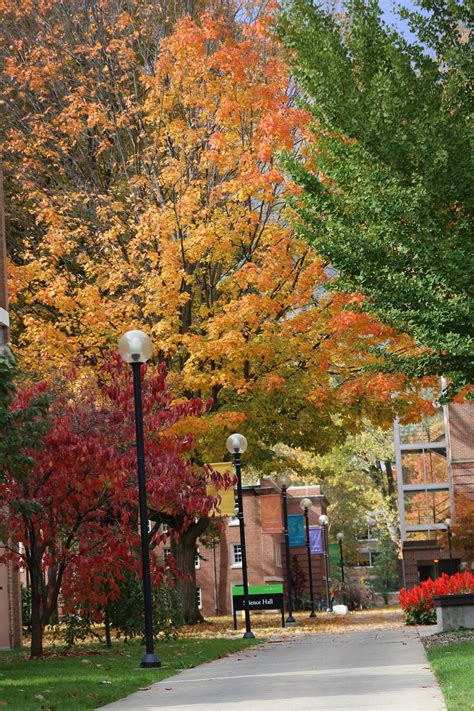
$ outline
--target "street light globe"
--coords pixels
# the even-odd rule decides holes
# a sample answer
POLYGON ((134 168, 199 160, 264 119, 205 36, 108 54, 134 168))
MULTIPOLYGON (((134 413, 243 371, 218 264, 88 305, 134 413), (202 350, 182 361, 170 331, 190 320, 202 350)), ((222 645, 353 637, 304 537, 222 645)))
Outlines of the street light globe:
POLYGON ((452 522, 450 517, 446 517, 444 522, 447 528, 449 529, 451 526, 451 524, 452 522))
POLYGON ((240 454, 244 453, 247 449, 248 445, 246 438, 242 435, 237 433, 234 433, 227 438, 226 445, 228 451, 233 454, 240 453, 240 454))
POLYGON ((279 474, 277 478, 277 482, 281 489, 287 489, 291 486, 292 482, 292 480, 291 475, 287 472, 283 472, 279 474))
POLYGON ((312 504, 312 500, 308 498, 303 498, 300 502, 300 507, 303 511, 308 509, 311 508, 312 504))
POLYGON ((329 522, 329 520, 327 516, 323 514, 319 516, 319 522, 321 526, 327 526, 329 522))
POLYGON ((344 534, 343 532, 339 532, 336 537, 338 542, 340 542, 342 543, 344 539, 344 534))
POLYGON ((125 333, 120 339, 118 344, 118 348, 121 358, 127 363, 144 363, 148 361, 152 354, 152 342, 148 335, 139 330, 132 330, 125 333))

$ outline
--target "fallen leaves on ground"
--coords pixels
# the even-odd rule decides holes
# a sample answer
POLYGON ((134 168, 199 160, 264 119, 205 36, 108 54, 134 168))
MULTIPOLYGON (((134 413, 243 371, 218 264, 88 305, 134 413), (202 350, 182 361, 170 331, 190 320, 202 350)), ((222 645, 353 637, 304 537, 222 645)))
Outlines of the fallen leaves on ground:
MULTIPOLYGON (((387 609, 378 609, 355 611, 342 616, 324 612, 318 613, 317 618, 309 618, 307 612, 300 612, 294 613, 297 624, 282 629, 279 614, 252 614, 252 629, 263 636, 269 636, 277 634, 282 637, 291 636, 297 636, 312 633, 345 633, 362 629, 367 630, 391 627, 405 627, 403 612, 398 608, 391 607, 387 609)), ((234 632, 232 616, 209 617, 204 623, 194 626, 185 626, 180 631, 180 636, 187 638, 213 638, 222 637, 229 638, 241 636, 245 627, 242 620, 238 619, 238 629, 234 632)))

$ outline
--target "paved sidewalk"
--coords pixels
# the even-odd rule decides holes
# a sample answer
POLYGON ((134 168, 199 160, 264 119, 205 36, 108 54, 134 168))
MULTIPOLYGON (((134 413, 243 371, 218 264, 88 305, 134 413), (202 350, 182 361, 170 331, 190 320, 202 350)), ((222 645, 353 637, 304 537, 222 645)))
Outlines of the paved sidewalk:
POLYGON ((268 643, 186 671, 153 685, 150 690, 137 692, 124 699, 101 708, 117 711, 280 711, 329 711, 335 709, 354 711, 371 709, 379 711, 446 711, 441 691, 431 670, 417 632, 412 628, 393 629, 331 634, 318 634, 294 637, 287 641, 268 643))

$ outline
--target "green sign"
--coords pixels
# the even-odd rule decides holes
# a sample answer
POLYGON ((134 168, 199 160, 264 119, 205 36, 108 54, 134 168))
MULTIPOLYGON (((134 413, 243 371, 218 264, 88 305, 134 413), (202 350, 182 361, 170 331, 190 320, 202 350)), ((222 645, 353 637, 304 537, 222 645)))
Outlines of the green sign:
MULTIPOLYGON (((248 587, 249 595, 272 594, 283 593, 283 584, 269 584, 267 585, 251 585, 248 587)), ((234 596, 244 595, 244 591, 243 586, 235 586, 232 591, 234 596)))

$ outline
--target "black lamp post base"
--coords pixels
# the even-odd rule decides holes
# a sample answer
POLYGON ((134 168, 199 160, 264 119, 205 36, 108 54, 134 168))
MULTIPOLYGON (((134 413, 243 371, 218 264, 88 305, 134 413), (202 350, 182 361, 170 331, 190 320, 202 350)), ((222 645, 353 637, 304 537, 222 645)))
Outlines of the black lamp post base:
POLYGON ((288 615, 288 617, 286 619, 286 624, 296 624, 296 620, 295 619, 292 615, 288 615))
POLYGON ((312 611, 311 612, 309 616, 311 618, 316 618, 317 616, 316 612, 312 611))
POLYGON ((243 639, 254 639, 255 637, 255 635, 250 631, 246 631, 243 635, 243 639))
POLYGON ((140 667, 145 668, 161 668, 161 662, 157 655, 153 654, 145 654, 141 660, 140 667))

